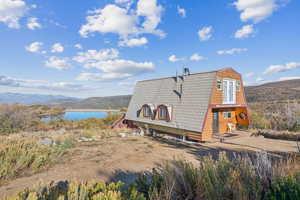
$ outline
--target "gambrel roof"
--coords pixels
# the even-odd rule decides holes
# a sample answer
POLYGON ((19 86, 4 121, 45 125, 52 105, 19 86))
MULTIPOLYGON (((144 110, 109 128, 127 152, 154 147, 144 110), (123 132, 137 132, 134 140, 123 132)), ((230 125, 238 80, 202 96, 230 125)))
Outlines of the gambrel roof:
POLYGON ((207 72, 193 73, 193 74, 176 77, 169 77, 137 82, 125 119, 129 120, 147 123, 197 132, 201 132, 203 125, 206 113, 208 109, 210 98, 216 75, 218 71, 211 71, 207 72), (172 120, 169 122, 161 120, 154 120, 146 118, 138 117, 138 113, 144 104, 153 104, 157 106, 164 104, 172 107, 172 120))

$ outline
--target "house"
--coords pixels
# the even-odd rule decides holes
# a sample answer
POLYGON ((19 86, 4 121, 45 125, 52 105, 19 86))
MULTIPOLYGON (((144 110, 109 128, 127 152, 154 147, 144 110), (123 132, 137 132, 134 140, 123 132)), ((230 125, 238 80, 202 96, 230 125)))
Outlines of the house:
POLYGON ((218 70, 205 72, 193 73, 186 71, 183 75, 142 81, 137 83, 125 117, 125 120, 133 124, 150 133, 164 133, 191 140, 201 142, 207 141, 213 138, 214 134, 222 134, 234 131, 236 128, 249 127, 249 112, 245 96, 243 84, 241 75, 232 68, 226 68, 218 70))

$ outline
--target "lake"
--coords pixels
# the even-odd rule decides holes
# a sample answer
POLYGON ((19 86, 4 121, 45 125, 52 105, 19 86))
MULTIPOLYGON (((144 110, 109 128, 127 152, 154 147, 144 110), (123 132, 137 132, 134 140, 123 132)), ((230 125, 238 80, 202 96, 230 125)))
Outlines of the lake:
MULTIPOLYGON (((108 113, 106 112, 65 112, 63 119, 68 120, 75 121, 79 120, 83 120, 91 118, 104 118, 106 117, 108 113)), ((50 118, 44 118, 41 120, 46 121, 48 121, 52 119, 50 118)))

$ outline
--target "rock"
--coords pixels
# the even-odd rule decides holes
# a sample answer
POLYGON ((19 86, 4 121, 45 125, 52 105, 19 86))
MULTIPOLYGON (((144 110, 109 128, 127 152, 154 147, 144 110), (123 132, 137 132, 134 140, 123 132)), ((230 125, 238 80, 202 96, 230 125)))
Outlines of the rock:
POLYGON ((127 137, 129 135, 126 133, 119 133, 118 135, 121 137, 127 137))
POLYGON ((92 138, 87 138, 83 136, 81 136, 76 140, 79 142, 90 142, 95 140, 92 138))
POLYGON ((45 145, 50 146, 54 146, 57 144, 50 138, 41 138, 39 141, 39 143, 45 145))

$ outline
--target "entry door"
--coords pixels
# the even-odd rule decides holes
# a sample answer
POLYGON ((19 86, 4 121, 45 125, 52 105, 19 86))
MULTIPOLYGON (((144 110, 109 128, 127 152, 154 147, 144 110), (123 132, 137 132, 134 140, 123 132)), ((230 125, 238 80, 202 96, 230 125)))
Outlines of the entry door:
POLYGON ((217 111, 213 111, 213 133, 219 133, 219 112, 217 111))

